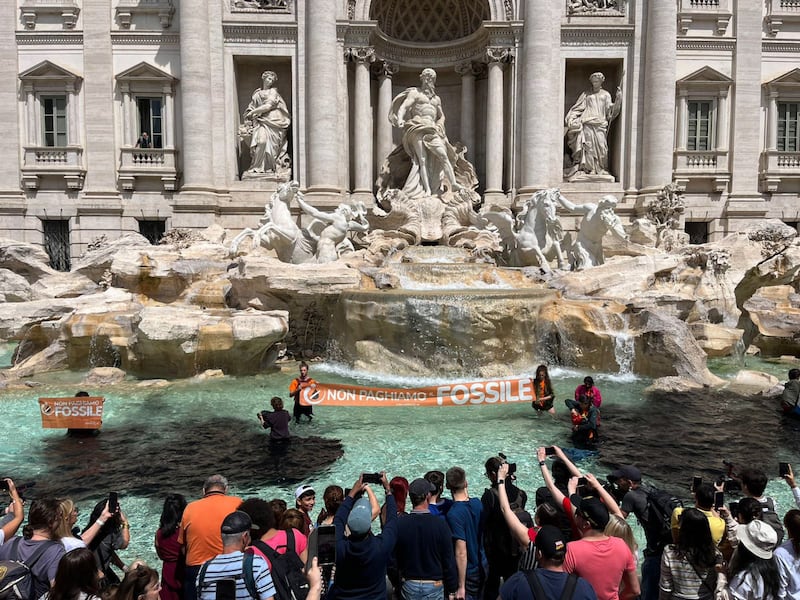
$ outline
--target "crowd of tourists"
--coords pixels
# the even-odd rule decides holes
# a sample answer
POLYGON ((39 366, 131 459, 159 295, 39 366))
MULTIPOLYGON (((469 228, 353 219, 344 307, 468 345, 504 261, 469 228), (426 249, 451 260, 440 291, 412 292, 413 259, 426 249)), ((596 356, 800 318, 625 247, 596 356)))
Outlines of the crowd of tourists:
POLYGON ((800 599, 800 494, 790 465, 784 476, 798 507, 784 512, 765 492, 768 476, 755 468, 742 469, 735 478, 742 499, 726 506, 719 496, 732 482, 692 480, 690 506, 644 482, 639 468, 625 464, 602 479, 582 470, 558 447, 541 447, 536 454, 545 485, 529 494, 516 484, 516 466, 501 455, 488 458, 484 466, 489 485, 474 495, 464 469, 431 470, 412 480, 383 473, 361 474, 349 489, 333 483, 324 489, 319 511, 316 490, 305 483, 296 489, 291 507, 282 499, 240 498, 230 494, 225 476, 213 475, 205 481, 202 498, 189 502, 180 494, 167 495, 154 543, 161 562, 159 571, 138 561, 126 565, 117 554, 131 541, 128 519, 115 495, 98 503, 82 530, 77 528, 78 512, 70 499, 39 498, 25 506, 11 479, 3 480, 11 498, 0 526, 0 598, 67 600, 211 600, 215 599, 336 600, 523 600, 710 599, 757 600, 800 599), (641 524, 646 543, 640 552, 631 528, 632 514, 641 524))

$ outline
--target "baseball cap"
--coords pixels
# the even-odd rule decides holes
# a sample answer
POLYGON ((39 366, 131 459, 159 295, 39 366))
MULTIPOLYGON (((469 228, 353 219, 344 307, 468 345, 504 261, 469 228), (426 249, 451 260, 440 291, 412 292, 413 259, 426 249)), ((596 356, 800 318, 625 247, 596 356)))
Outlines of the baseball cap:
POLYGON ((535 547, 541 552, 543 557, 550 559, 563 556, 566 550, 566 541, 562 531, 557 527, 550 525, 544 525, 537 533, 535 541, 535 547))
POLYGON ((611 476, 616 479, 623 478, 628 479, 631 481, 641 481, 641 473, 639 469, 631 465, 623 465, 611 473, 611 476))
POLYGON ((252 524, 250 516, 246 513, 242 511, 234 511, 225 517, 221 525, 221 534, 236 534, 250 531, 252 524))
POLYGON ((757 519, 756 519, 747 524, 737 526, 737 536, 739 540, 751 553, 760 558, 765 559, 770 559, 773 555, 773 551, 778 542, 778 538, 776 530, 769 524, 757 519))
POLYGON ((592 525, 593 529, 604 530, 610 519, 608 510, 599 498, 591 496, 582 498, 575 493, 570 499, 571 503, 575 506, 580 514, 592 525))
POLYGON ((307 494, 315 494, 315 491, 311 485, 303 484, 296 489, 295 492, 296 499, 300 499, 303 496, 307 494))
POLYGON ((372 513, 369 499, 362 497, 356 501, 350 513, 347 521, 347 525, 350 530, 351 534, 358 535, 366 534, 371 528, 372 513))
POLYGON ((409 494, 418 497, 422 497, 430 493, 434 493, 435 487, 430 482, 422 478, 418 478, 413 480, 409 486, 409 494))

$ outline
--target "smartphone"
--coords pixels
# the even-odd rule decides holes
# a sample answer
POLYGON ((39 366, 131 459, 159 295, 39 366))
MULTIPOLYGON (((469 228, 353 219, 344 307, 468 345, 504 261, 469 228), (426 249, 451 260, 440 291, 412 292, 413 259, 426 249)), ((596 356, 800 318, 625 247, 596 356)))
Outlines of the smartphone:
POLYGON ((702 483, 702 477, 698 476, 694 476, 692 482, 691 491, 696 491, 702 483))
POLYGON ((547 456, 551 456, 555 455, 555 448, 552 446, 547 446, 549 447, 545 447, 545 455, 547 456))
POLYGON ((5 478, 1 478, 0 481, 0 491, 7 491, 9 490, 9 486, 5 478))
POLYGON ((322 525, 316 528, 316 537, 317 549, 316 554, 319 566, 334 565, 336 561, 336 530, 335 525, 322 525))
POLYGON ((715 492, 714 501, 714 508, 718 510, 724 506, 724 492, 715 492))
POLYGON ((780 462, 779 465, 779 473, 780 477, 784 477, 790 474, 790 464, 787 462, 780 462))
POLYGON ((380 484, 382 481, 382 477, 381 473, 362 473, 361 479, 363 483, 372 484, 380 484))
POLYGON ((221 579, 216 582, 216 591, 215 600, 236 600, 236 579, 221 579))
POLYGON ((108 508, 109 512, 113 514, 117 512, 119 507, 118 502, 118 492, 110 492, 108 498, 108 508))
POLYGON ((729 511, 732 517, 735 519, 738 517, 739 511, 739 502, 730 502, 729 505, 729 511))

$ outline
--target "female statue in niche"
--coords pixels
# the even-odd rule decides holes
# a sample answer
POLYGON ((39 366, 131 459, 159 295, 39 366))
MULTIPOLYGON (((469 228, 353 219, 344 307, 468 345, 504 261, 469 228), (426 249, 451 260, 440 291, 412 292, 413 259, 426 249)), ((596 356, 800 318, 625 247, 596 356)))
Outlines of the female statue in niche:
POLYGON ((278 77, 273 71, 265 71, 262 75, 262 87, 254 91, 251 101, 243 114, 244 124, 239 135, 246 136, 249 132, 251 136, 250 145, 251 161, 249 169, 244 173, 244 178, 266 174, 273 174, 288 177, 290 161, 287 152, 287 133, 290 122, 290 116, 286 104, 277 90, 273 87, 278 77))
POLYGON ((589 76, 591 89, 582 93, 565 117, 567 141, 571 151, 572 165, 565 173, 565 178, 571 180, 591 176, 600 176, 611 177, 608 171, 608 151, 607 134, 610 123, 619 115, 622 104, 622 92, 619 86, 616 91, 616 97, 612 103, 611 94, 602 87, 605 80, 603 73, 597 72, 589 76))

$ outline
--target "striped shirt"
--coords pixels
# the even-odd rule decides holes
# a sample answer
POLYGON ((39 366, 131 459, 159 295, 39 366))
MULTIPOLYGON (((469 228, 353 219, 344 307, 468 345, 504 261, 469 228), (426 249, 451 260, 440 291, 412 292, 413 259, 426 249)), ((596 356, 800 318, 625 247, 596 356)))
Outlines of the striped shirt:
MULTIPOLYGON (((223 579, 236 579, 236 600, 250 600, 251 596, 247 589, 242 573, 244 553, 240 551, 218 555, 206 563, 208 565, 201 586, 200 575, 198 573, 197 586, 199 600, 216 600, 216 582, 223 579)), ((258 555, 253 555, 253 574, 256 588, 258 592, 258 600, 267 600, 275 595, 275 589, 269 567, 264 558, 258 555)))

